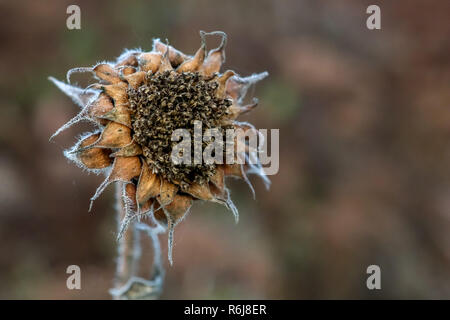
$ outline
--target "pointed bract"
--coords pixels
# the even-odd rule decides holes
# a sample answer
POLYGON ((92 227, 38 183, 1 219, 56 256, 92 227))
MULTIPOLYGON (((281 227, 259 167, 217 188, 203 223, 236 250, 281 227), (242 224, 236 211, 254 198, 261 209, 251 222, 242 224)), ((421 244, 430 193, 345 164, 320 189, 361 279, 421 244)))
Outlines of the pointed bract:
POLYGON ((171 64, 175 67, 181 64, 186 60, 191 58, 180 51, 169 45, 165 44, 158 39, 154 39, 153 44, 153 49, 163 54, 166 52, 168 46, 169 48, 169 59, 171 64))
POLYGON ((118 105, 106 113, 98 117, 99 118, 109 120, 122 125, 126 126, 131 129, 132 128, 131 121, 131 116, 129 110, 125 106, 121 105, 118 105))
POLYGON ((101 92, 98 90, 90 89, 86 90, 60 81, 52 77, 47 78, 54 83, 60 90, 73 100, 73 102, 82 108, 94 101, 98 96, 101 92))
POLYGON ((211 50, 206 58, 203 63, 199 70, 200 74, 201 74, 207 77, 210 77, 219 72, 222 65, 225 61, 225 48, 227 40, 227 36, 224 32, 216 31, 214 32, 206 33, 206 35, 220 35, 222 38, 221 43, 218 48, 211 50))
POLYGON ((228 69, 225 73, 220 76, 217 80, 218 84, 218 88, 216 90, 216 96, 219 98, 225 98, 226 96, 226 84, 229 78, 233 77, 235 74, 233 71, 229 70, 228 69))
MULTIPOLYGON (((79 152, 78 156, 80 160, 87 168, 92 169, 102 169, 108 167, 112 164, 112 160, 109 156, 111 152, 109 149, 97 148, 90 148, 79 152)), ((82 148, 89 146, 96 142, 101 134, 92 134, 81 141, 80 146, 82 148)))
POLYGON ((263 72, 261 73, 252 75, 244 78, 237 76, 232 77, 228 82, 227 80, 226 89, 226 94, 236 101, 241 104, 250 86, 262 80, 268 76, 268 72, 263 72))
POLYGON ((158 70, 161 63, 162 55, 161 53, 154 52, 150 52, 148 53, 144 53, 140 54, 138 58, 140 66, 142 71, 155 73, 158 70))
POLYGON ((187 72, 194 72, 198 70, 201 66, 205 58, 206 52, 206 44, 204 38, 204 36, 202 36, 202 42, 200 47, 192 58, 182 63, 176 70, 178 73, 187 72))
POLYGON ((139 71, 126 76, 125 75, 125 80, 127 81, 129 85, 135 89, 137 89, 144 81, 145 77, 147 73, 144 71, 139 71))
POLYGON ((142 166, 142 172, 141 172, 137 187, 137 200, 140 205, 143 205, 146 201, 159 195, 160 194, 161 184, 160 178, 156 174, 152 173, 148 167, 148 165, 144 162, 142 166))
POLYGON ((137 156, 142 155, 142 148, 137 143, 133 142, 121 148, 117 151, 111 154, 110 157, 120 157, 118 156, 126 157, 137 156))
POLYGON ((160 194, 157 199, 161 206, 166 206, 173 201, 174 198, 178 190, 178 187, 174 184, 163 178, 161 180, 160 190, 160 194))
POLYGON ((186 189, 184 191, 189 194, 198 199, 203 200, 213 200, 214 198, 209 188, 208 184, 205 184, 193 183, 189 185, 188 185, 186 189))
POLYGON ((114 69, 111 65, 104 63, 96 65, 93 69, 93 71, 98 78, 107 82, 113 84, 117 83, 121 81, 119 74, 116 69, 114 69))

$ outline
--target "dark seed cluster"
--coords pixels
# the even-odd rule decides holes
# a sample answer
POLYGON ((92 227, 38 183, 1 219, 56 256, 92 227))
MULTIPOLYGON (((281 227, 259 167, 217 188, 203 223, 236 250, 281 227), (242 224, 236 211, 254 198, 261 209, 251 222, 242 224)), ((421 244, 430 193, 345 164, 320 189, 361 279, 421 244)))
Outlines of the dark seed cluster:
MULTIPOLYGON (((211 80, 205 80, 199 73, 185 72, 180 74, 168 71, 162 73, 148 74, 143 85, 137 89, 129 88, 128 93, 132 116, 133 138, 143 149, 144 157, 151 168, 170 181, 180 184, 183 190, 188 184, 195 182, 202 184, 207 183, 215 173, 215 164, 193 164, 195 147, 191 146, 191 154, 192 164, 174 164, 171 159, 172 148, 177 142, 171 141, 173 131, 180 128, 189 130, 193 145, 194 141, 194 120, 202 121, 202 135, 207 128, 217 128, 222 132, 223 141, 225 141, 225 131, 227 127, 221 126, 221 121, 228 112, 228 108, 231 104, 231 100, 217 98, 215 94, 218 87, 217 81, 211 80)), ((202 151, 209 144, 202 141, 202 151)))

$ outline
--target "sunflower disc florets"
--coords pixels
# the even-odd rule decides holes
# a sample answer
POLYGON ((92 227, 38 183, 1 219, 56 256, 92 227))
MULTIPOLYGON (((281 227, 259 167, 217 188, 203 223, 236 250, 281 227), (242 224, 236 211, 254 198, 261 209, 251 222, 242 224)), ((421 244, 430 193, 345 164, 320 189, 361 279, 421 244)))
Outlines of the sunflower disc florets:
MULTIPOLYGON (((175 129, 187 129, 194 137, 194 121, 201 121, 203 132, 208 128, 218 128, 224 136, 224 129, 231 127, 222 123, 224 118, 229 114, 228 108, 233 104, 231 100, 215 96, 219 83, 214 79, 208 80, 197 72, 187 72, 177 73, 166 71, 155 75, 147 74, 143 84, 137 89, 131 88, 127 91, 130 103, 134 141, 142 147, 144 160, 153 172, 158 173, 171 182, 180 185, 181 190, 186 190, 191 183, 207 184, 212 176, 216 174, 215 165, 202 163, 197 165, 174 164, 171 158, 172 147, 177 143, 170 139, 175 129)), ((203 150, 207 144, 203 141, 203 150)))

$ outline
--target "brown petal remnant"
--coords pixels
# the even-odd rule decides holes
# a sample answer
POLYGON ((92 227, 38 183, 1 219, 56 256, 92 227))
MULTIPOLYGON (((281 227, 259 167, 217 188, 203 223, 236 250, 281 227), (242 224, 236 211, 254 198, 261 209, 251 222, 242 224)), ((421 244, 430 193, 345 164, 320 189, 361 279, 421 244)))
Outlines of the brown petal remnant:
POLYGON ((226 206, 226 204, 227 196, 225 188, 221 189, 217 187, 217 186, 210 182, 209 184, 209 188, 216 202, 223 204, 225 203, 226 206))
POLYGON ((211 178, 210 182, 216 187, 220 190, 223 190, 225 186, 225 182, 224 180, 225 174, 224 170, 222 166, 217 166, 216 168, 216 172, 211 178))
POLYGON ((112 110, 114 106, 112 102, 110 97, 106 94, 105 93, 101 93, 96 101, 93 102, 88 109, 88 115, 92 118, 100 118, 107 113, 112 110))
POLYGON ((244 173, 242 165, 240 164, 234 163, 236 164, 228 164, 223 166, 224 174, 226 176, 232 176, 240 178, 243 178, 244 173))
MULTIPOLYGON (((97 148, 90 148, 79 152, 78 156, 80 160, 87 168, 92 169, 101 169, 106 168, 110 166, 113 160, 109 156, 111 152, 109 149, 97 148)), ((79 146, 83 148, 91 145, 97 141, 100 135, 101 134, 93 134, 82 140, 79 146)))
POLYGON ((209 183, 209 187, 210 191, 215 199, 220 200, 222 203, 227 200, 225 186, 225 172, 223 166, 217 166, 216 171, 216 172, 211 178, 209 183))
POLYGON ((163 54, 167 51, 167 47, 169 50, 169 59, 171 64, 175 67, 183 63, 184 61, 189 59, 190 57, 186 55, 180 51, 169 45, 165 44, 158 39, 154 39, 153 46, 154 50, 155 50, 163 54))
POLYGON ((145 215, 147 213, 151 211, 155 202, 153 198, 151 198, 145 202, 141 207, 140 205, 140 212, 145 215))
POLYGON ((172 202, 164 207, 169 216, 170 220, 176 224, 177 223, 183 218, 192 205, 193 203, 193 198, 190 196, 186 195, 176 194, 172 202))
POLYGON ((214 197, 211 192, 209 188, 208 184, 204 184, 194 183, 189 185, 188 185, 184 191, 189 194, 198 199, 203 200, 210 200, 214 199, 214 197))
POLYGON ((119 181, 130 182, 132 178, 139 177, 141 170, 141 162, 139 157, 116 157, 114 163, 113 168, 109 177, 109 181, 119 181))
POLYGON ((132 182, 130 180, 140 175, 141 169, 141 162, 139 157, 116 157, 113 164, 112 168, 109 174, 99 187, 97 189, 94 195, 91 199, 91 203, 89 209, 91 212, 93 202, 97 199, 106 188, 110 184, 117 181, 126 182, 132 182))
POLYGON ((161 187, 161 182, 159 176, 151 172, 147 164, 143 161, 142 170, 138 183, 137 188, 137 200, 140 205, 144 205, 146 201, 159 195, 161 187))
POLYGON ((157 199, 161 206, 166 206, 173 201, 174 198, 178 190, 178 188, 175 184, 171 183, 165 179, 161 179, 160 192, 160 194, 157 199))
POLYGON ((111 65, 107 64, 99 64, 93 68, 93 71, 98 78, 112 84, 121 82, 119 75, 119 74, 116 69, 114 69, 111 65))
POLYGON ((121 104, 126 105, 128 102, 126 91, 127 87, 127 84, 123 82, 119 82, 119 83, 109 85, 101 86, 101 87, 106 94, 110 97, 111 97, 114 102, 116 106, 121 104))
POLYGON ((144 71, 139 71, 125 76, 125 80, 127 81, 130 86, 136 89, 144 82, 144 79, 146 75, 146 72, 144 71))
POLYGON ((169 52, 170 48, 168 47, 167 47, 166 51, 162 56, 160 65, 158 69, 158 72, 161 73, 168 71, 173 71, 173 68, 169 59, 169 52))
POLYGON ((204 37, 204 33, 201 32, 201 36, 202 40, 200 48, 197 51, 195 55, 191 59, 187 60, 180 65, 176 70, 178 73, 189 72, 193 72, 198 70, 202 64, 204 60, 206 53, 206 43, 204 37))
POLYGON ((125 125, 110 121, 104 129, 98 141, 91 146, 99 147, 108 148, 119 148, 124 147, 130 144, 132 140, 131 135, 131 129, 125 125))
POLYGON ((256 74, 246 77, 240 77, 236 75, 227 81, 226 86, 226 94, 236 102, 240 104, 245 96, 249 88, 256 83, 268 76, 268 72, 261 72, 263 73, 256 74))
POLYGON ((158 205, 160 204, 158 202, 157 208, 155 208, 154 216, 156 221, 161 224, 164 228, 167 228, 168 224, 167 217, 164 211, 162 206, 158 205))
POLYGON ((117 151, 111 154, 110 157, 117 157, 121 156, 122 157, 126 157, 137 156, 142 155, 142 149, 140 145, 134 142, 130 143, 130 144, 123 147, 117 151))
POLYGON ((122 81, 123 79, 123 78, 130 75, 134 73, 136 73, 137 68, 132 66, 124 66, 119 68, 119 75, 121 78, 122 81))
POLYGON ((130 128, 131 128, 131 118, 130 114, 128 110, 125 106, 121 105, 117 105, 112 109, 108 112, 99 117, 100 119, 104 119, 112 121, 116 123, 121 124, 130 128))
POLYGON ((219 85, 216 91, 216 96, 219 98, 225 98, 226 88, 226 84, 228 79, 235 75, 234 71, 228 70, 226 72, 217 79, 218 85, 219 85))
POLYGON ((219 72, 222 65, 225 61, 225 48, 227 40, 227 36, 224 32, 216 31, 215 32, 205 33, 205 35, 218 35, 222 36, 222 41, 218 48, 211 50, 208 54, 202 65, 199 70, 199 73, 207 77, 210 77, 215 74, 219 72))
POLYGON ((142 71, 155 73, 158 70, 161 63, 162 54, 158 52, 152 52, 148 53, 143 53, 139 55, 138 60, 139 58, 139 63, 142 71))
POLYGON ((137 56, 138 52, 134 51, 128 51, 118 59, 118 61, 115 66, 116 68, 120 69, 123 67, 138 67, 138 60, 136 56, 137 56))
POLYGON ((229 119, 234 120, 238 118, 241 115, 251 111, 258 106, 258 99, 254 98, 253 101, 253 103, 243 106, 240 105, 235 103, 229 107, 229 119))

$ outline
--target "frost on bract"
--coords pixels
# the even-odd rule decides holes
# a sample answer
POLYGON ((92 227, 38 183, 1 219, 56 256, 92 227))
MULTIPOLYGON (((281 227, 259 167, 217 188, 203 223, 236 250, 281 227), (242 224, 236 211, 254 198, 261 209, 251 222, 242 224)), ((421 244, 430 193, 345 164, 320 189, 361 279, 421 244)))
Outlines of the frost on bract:
MULTIPOLYGON (((48 78, 76 104, 81 108, 80 112, 55 132, 51 139, 78 122, 87 121, 94 125, 93 131, 80 136, 74 146, 64 152, 65 156, 83 170, 97 174, 102 174, 106 177, 92 196, 89 211, 94 201, 112 184, 116 185, 117 193, 118 228, 117 235, 119 252, 115 288, 110 291, 113 297, 121 299, 156 298, 161 290, 163 274, 158 238, 158 234, 168 232, 168 261, 173 264, 174 227, 188 215, 197 201, 210 201, 223 205, 230 210, 238 223, 239 215, 225 182, 227 177, 241 178, 246 182, 255 197, 255 191, 247 175, 255 174, 261 177, 268 188, 270 183, 258 158, 258 150, 236 138, 231 148, 241 148, 246 151, 243 162, 234 163, 235 156, 231 156, 231 162, 214 160, 208 161, 194 161, 190 163, 176 163, 172 161, 171 154, 176 142, 171 138, 174 131, 181 129, 193 134, 214 128, 214 139, 193 141, 192 156, 197 148, 204 150, 220 136, 226 138, 227 132, 239 129, 247 133, 259 133, 250 123, 237 121, 238 117, 256 107, 258 103, 256 98, 249 104, 243 104, 248 88, 268 76, 266 72, 243 77, 230 70, 221 73, 221 68, 225 60, 226 33, 218 31, 208 33, 201 31, 199 49, 190 56, 155 38, 152 50, 147 52, 140 49, 126 50, 113 62, 102 61, 90 67, 73 68, 67 72, 67 84, 52 77, 48 78), (154 251, 153 271, 149 281, 138 277, 141 234, 148 236, 152 240, 154 251), (71 83, 75 73, 91 73, 95 82, 85 88, 81 88, 71 83), (207 50, 207 37, 220 37, 219 47, 207 50)), ((228 158, 227 142, 218 152, 228 158)))

